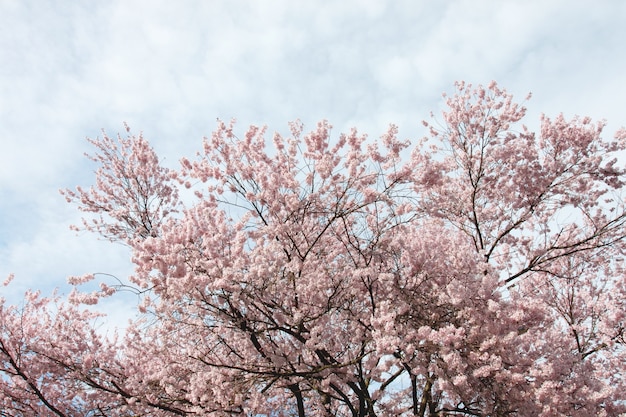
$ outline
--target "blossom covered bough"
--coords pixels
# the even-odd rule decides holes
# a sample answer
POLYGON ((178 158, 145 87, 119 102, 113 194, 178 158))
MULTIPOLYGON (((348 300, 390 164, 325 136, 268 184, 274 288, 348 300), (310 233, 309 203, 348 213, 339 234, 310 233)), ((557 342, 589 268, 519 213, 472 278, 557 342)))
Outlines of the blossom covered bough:
POLYGON ((626 213, 622 194, 626 174, 618 159, 626 149, 626 130, 620 130, 608 141, 602 138, 603 125, 584 118, 542 117, 539 133, 522 125, 526 110, 495 83, 478 87, 458 82, 440 122, 426 123, 428 137, 418 141, 400 140, 394 125, 376 142, 354 131, 334 137, 327 121, 306 134, 301 122, 290 123, 290 134, 268 136, 265 128, 251 127, 239 138, 234 124, 220 122, 196 159, 182 159, 180 170, 165 169, 143 136, 95 139, 96 183, 90 189, 63 190, 65 197, 87 214, 82 227, 129 246, 136 269, 128 282, 141 295, 140 318, 118 337, 107 337, 92 329, 95 313, 83 306, 115 294, 117 287, 102 283, 99 291, 89 293, 79 290, 93 275, 70 279, 77 287, 66 300, 29 291, 22 306, 0 306, 0 416, 82 416, 444 416, 614 416, 626 412, 626 352, 624 344, 626 281, 623 266, 626 213), (195 192, 193 198, 178 198, 185 187, 195 192))

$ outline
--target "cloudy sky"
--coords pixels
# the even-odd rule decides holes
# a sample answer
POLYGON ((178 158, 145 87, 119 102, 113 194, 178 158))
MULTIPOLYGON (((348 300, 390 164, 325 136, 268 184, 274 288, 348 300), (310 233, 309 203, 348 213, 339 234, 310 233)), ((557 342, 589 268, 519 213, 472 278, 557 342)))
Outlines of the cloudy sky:
POLYGON ((11 287, 0 287, 0 296, 17 303, 24 288, 41 288, 45 293, 64 285, 67 276, 101 271, 123 276, 130 272, 127 249, 67 229, 80 215, 59 196, 58 189, 91 184, 93 167, 82 155, 90 149, 84 137, 97 137, 104 128, 110 135, 122 131, 126 121, 136 133, 142 130, 168 165, 175 167, 179 158, 200 149, 202 136, 210 135, 217 119, 238 119, 242 129, 249 124, 267 124, 271 131, 287 132, 287 122, 299 118, 311 128, 319 119, 327 119, 341 132, 353 126, 375 138, 391 123, 399 124, 402 137, 419 138, 425 134, 420 122, 442 106, 441 93, 451 90, 455 80, 486 84, 494 80, 522 99, 530 91, 534 96, 528 104, 531 124, 541 112, 585 115, 608 120, 607 137, 626 121, 626 1, 525 0, 511 1, 344 0, 340 1, 239 0, 217 1, 114 0, 102 1, 38 0, 0 0, 0 282, 11 272, 17 276, 11 287))

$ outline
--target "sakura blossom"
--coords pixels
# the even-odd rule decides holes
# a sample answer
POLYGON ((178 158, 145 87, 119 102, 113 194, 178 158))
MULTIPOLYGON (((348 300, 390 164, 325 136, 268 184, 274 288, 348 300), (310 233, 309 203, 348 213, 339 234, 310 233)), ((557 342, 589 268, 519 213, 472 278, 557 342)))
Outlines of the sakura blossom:
POLYGON ((69 298, 29 291, 21 305, 0 304, 0 405, 3 416, 353 416, 615 416, 626 413, 626 350, 624 344, 626 285, 623 263, 626 233, 623 154, 626 149, 625 129, 606 139, 603 124, 584 117, 542 116, 537 133, 524 124, 529 95, 522 104, 494 81, 487 86, 460 82, 445 96, 446 110, 425 123, 425 138, 401 139, 395 124, 377 141, 356 130, 337 134, 326 120, 309 130, 299 121, 291 122, 287 134, 269 133, 269 128, 219 121, 196 155, 182 159, 178 169, 165 168, 147 139, 125 127, 125 136, 102 136, 88 141, 96 151, 87 155, 99 165, 92 187, 61 190, 64 197, 86 216, 76 230, 86 230, 127 247, 135 268, 133 275, 115 283, 104 280, 95 292, 82 289, 103 277, 93 273, 67 279, 76 288, 69 298), (101 334, 94 327, 98 301, 130 287, 138 294, 138 319, 116 334, 101 334))

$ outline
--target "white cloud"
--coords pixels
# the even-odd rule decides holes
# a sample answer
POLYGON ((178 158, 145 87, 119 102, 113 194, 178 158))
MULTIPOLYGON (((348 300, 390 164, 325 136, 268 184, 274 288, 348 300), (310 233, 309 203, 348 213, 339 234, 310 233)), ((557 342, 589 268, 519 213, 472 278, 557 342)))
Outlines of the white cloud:
POLYGON ((97 269, 128 273, 128 254, 121 248, 105 244, 88 235, 77 237, 66 226, 77 218, 55 190, 92 182, 92 167, 80 155, 89 149, 83 137, 99 135, 101 127, 114 135, 126 120, 136 133, 141 130, 167 158, 168 165, 200 148, 201 136, 210 134, 216 118, 237 118, 241 125, 269 123, 270 130, 286 131, 287 122, 299 117, 311 126, 319 119, 328 118, 338 132, 354 125, 376 138, 392 122, 399 123, 402 136, 421 137, 420 121, 440 105, 440 94, 461 77, 479 84, 495 79, 520 97, 532 90, 531 113, 562 111, 609 118, 616 125, 623 124, 626 105, 626 57, 624 51, 626 7, 622 1, 587 2, 543 1, 457 1, 443 2, 409 1, 322 1, 318 2, 180 1, 43 2, 28 0, 0 2, 0 276, 17 271, 17 280, 31 286, 62 286, 65 276, 97 269))

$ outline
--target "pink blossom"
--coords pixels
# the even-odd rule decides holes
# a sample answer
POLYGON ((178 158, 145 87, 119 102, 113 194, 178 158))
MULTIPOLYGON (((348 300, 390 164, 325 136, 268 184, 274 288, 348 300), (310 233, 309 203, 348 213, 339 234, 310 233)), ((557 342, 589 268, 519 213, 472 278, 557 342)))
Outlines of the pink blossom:
POLYGON ((97 152, 90 157, 98 166, 94 185, 61 192, 86 215, 81 227, 128 246, 136 271, 126 280, 106 276, 91 293, 79 287, 101 276, 90 274, 67 279, 75 287, 65 301, 29 290, 20 306, 0 305, 0 408, 8 415, 152 415, 433 416, 437 415, 614 416, 626 413, 626 351, 624 347, 626 288, 622 259, 626 249, 626 209, 619 193, 625 184, 625 172, 618 154, 626 149, 626 135, 622 128, 610 142, 602 138, 605 123, 582 117, 542 116, 539 132, 531 132, 523 123, 527 110, 494 81, 485 87, 458 81, 452 94, 443 94, 447 107, 438 122, 424 122, 427 137, 417 141, 401 140, 394 124, 376 141, 354 129, 336 136, 326 120, 307 133, 300 120, 289 124, 289 137, 276 133, 267 141, 268 128, 253 126, 238 134, 235 122, 219 122, 195 159, 183 159, 179 170, 165 169, 143 135, 89 140, 97 152), (97 328, 101 315, 93 312, 103 297, 114 297, 123 289, 137 294, 137 317, 124 332, 103 335, 97 328), (185 206, 177 198, 180 189, 191 188, 197 198, 185 206))

